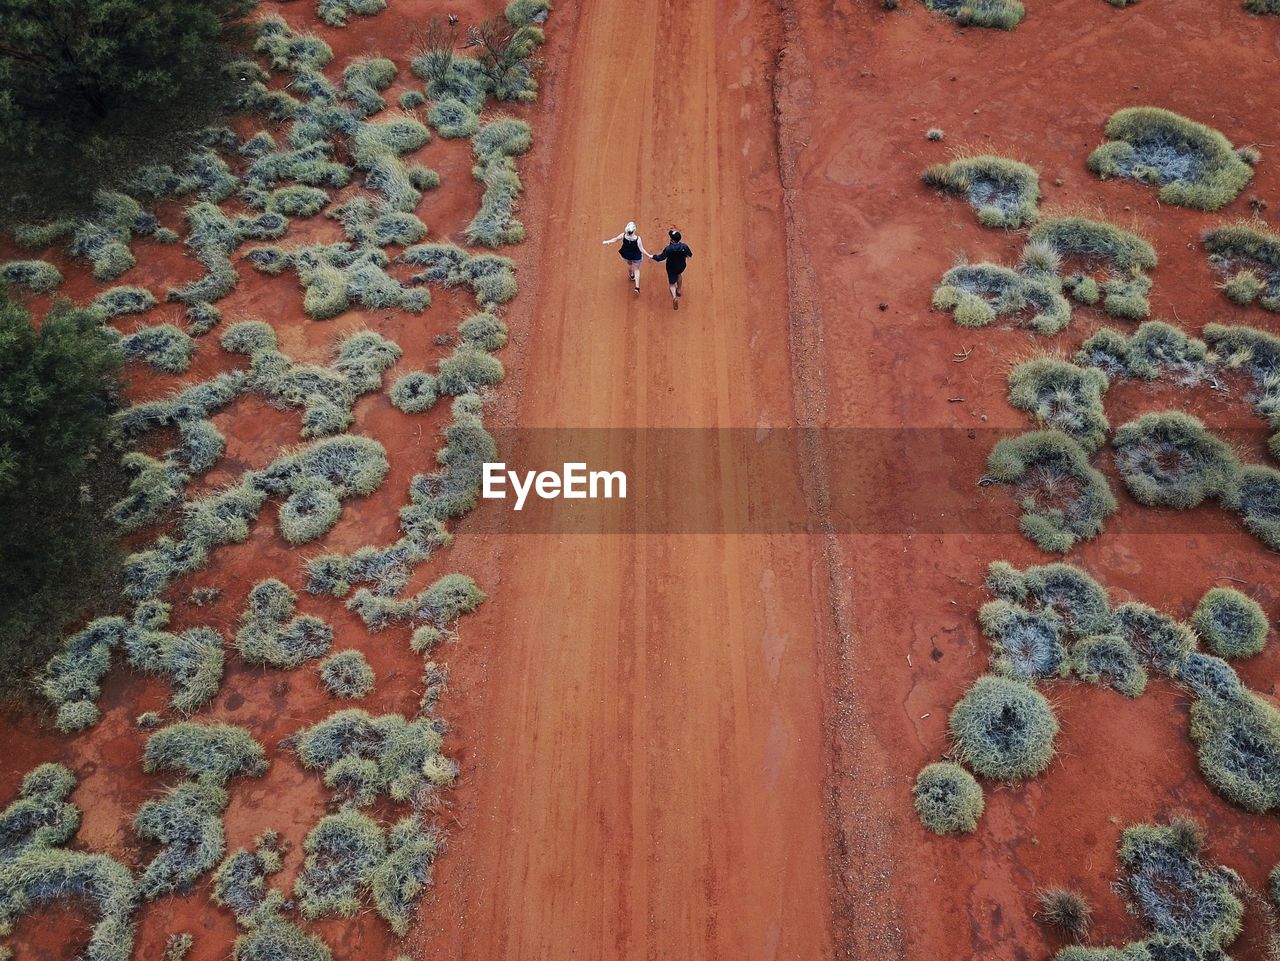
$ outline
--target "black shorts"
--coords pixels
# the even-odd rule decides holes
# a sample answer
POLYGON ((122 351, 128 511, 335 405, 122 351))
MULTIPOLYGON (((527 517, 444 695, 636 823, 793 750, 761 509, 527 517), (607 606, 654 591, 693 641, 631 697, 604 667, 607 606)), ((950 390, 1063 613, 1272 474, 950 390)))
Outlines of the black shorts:
POLYGON ((684 270, 684 266, 674 267, 668 263, 666 270, 669 284, 674 284, 678 282, 684 270))

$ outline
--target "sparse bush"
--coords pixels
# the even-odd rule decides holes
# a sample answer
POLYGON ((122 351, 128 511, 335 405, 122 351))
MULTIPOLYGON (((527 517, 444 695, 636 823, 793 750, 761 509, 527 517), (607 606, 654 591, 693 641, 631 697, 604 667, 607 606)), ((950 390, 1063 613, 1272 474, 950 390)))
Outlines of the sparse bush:
POLYGON ((1012 485, 1023 510, 1020 526, 1021 532, 1044 550, 1064 553, 1079 540, 1092 538, 1101 532, 1105 519, 1116 511, 1117 504, 1103 475, 1092 467, 1085 452, 1075 440, 1059 431, 1036 431, 999 441, 988 458, 988 475, 997 482, 1012 485))
POLYGON ((190 628, 178 634, 163 631, 170 618, 170 607, 155 600, 138 606, 129 625, 122 631, 121 640, 131 665, 137 670, 167 676, 175 688, 169 705, 185 714, 192 714, 216 695, 222 680, 224 665, 223 638, 218 632, 206 627, 190 628))
POLYGON ((992 675, 979 678, 955 707, 950 715, 949 728, 961 757, 980 775, 1001 781, 1018 781, 1036 776, 1048 766, 1053 754, 1053 742, 1058 730, 1058 723, 1047 700, 1030 686, 1022 682, 992 675))
POLYGON ((1024 5, 1016 0, 923 0, 926 7, 935 12, 943 14, 952 19, 960 26, 972 26, 1012 30, 1020 23, 1025 13, 1024 5))
POLYGON ((423 591, 413 597, 397 600, 378 595, 361 588, 346 606, 358 613, 372 632, 379 631, 393 621, 405 619, 421 620, 442 627, 475 610, 484 601, 485 596, 469 576, 455 573, 444 575, 423 591))
POLYGON ((1086 452, 1093 453, 1104 443, 1109 426, 1104 412, 1102 398, 1108 387, 1106 375, 1094 368, 1083 369, 1053 356, 1040 356, 1016 366, 1009 376, 1009 402, 1014 407, 1028 412, 1045 428, 1058 430, 1074 438, 1086 452))
POLYGON ((320 70, 333 59, 332 49, 322 40, 313 34, 295 34, 283 18, 271 14, 258 21, 257 38, 255 42, 255 51, 268 57, 272 69, 297 73, 306 70, 320 70))
POLYGON ((436 388, 439 393, 456 396, 500 383, 505 373, 502 363, 486 351, 462 344, 450 355, 440 361, 435 381, 436 388))
POLYGON ((1040 920, 1059 929, 1076 940, 1082 940, 1087 936, 1092 920, 1092 911, 1086 899, 1080 893, 1064 889, 1052 888, 1040 892, 1038 896, 1040 920))
POLYGON ((319 671, 323 684, 334 696, 346 698, 362 698, 374 689, 375 675, 366 658, 360 651, 350 649, 333 654, 321 663, 319 671))
POLYGON ((336 524, 341 515, 342 505, 333 487, 325 480, 318 479, 306 483, 290 495, 281 506, 278 519, 281 535, 288 543, 295 545, 309 542, 323 536, 336 524))
POLYGON ((505 15, 508 21, 514 26, 525 26, 545 22, 552 8, 549 0, 511 0, 505 9, 505 15))
POLYGON ((38 250, 69 236, 68 255, 75 258, 84 258, 93 262, 93 278, 103 282, 113 281, 134 266, 136 261, 129 245, 134 235, 150 235, 161 239, 159 222, 130 197, 122 194, 103 191, 95 195, 91 212, 82 219, 53 222, 45 225, 20 225, 14 232, 19 246, 38 250))
POLYGON ((250 592, 246 611, 242 617, 240 630, 236 633, 236 644, 240 654, 248 663, 265 664, 281 669, 292 669, 309 659, 321 657, 329 650, 333 640, 333 630, 327 623, 311 615, 293 616, 296 609, 296 595, 278 579, 268 579, 258 583, 250 592))
POLYGON ((964 195, 972 207, 977 211, 979 222, 986 227, 1015 229, 1027 226, 1038 220, 1039 182, 1037 172, 1027 164, 992 155, 959 157, 947 164, 939 164, 926 169, 922 176, 925 183, 947 192, 964 195))
POLYGON ((1238 156, 1229 141, 1218 131, 1166 110, 1149 107, 1136 107, 1119 110, 1108 120, 1105 130, 1108 141, 1089 155, 1088 166, 1103 178, 1124 177, 1159 186, 1161 202, 1204 210, 1216 210, 1236 197, 1253 176, 1252 168, 1238 156))
POLYGON ((184 961, 194 943, 194 937, 188 933, 175 933, 168 936, 162 961, 184 961))
POLYGON ((1247 305, 1256 302, 1266 310, 1280 311, 1280 236, 1266 224, 1255 219, 1222 225, 1205 233, 1203 240, 1211 265, 1225 277, 1222 288, 1229 298, 1238 304, 1247 305))
POLYGON ((426 104, 426 97, 422 92, 415 90, 411 90, 403 92, 398 99, 398 104, 401 109, 408 111, 420 108, 426 104))
POLYGON ((1262 608, 1255 600, 1232 588, 1214 588, 1207 592, 1197 606, 1191 620, 1192 625, 1214 654, 1227 658, 1246 658, 1261 652, 1265 645, 1269 628, 1268 621, 1262 608))
POLYGON ((129 286, 119 286, 106 291, 95 298, 90 308, 105 321, 121 315, 143 313, 156 305, 156 298, 148 291, 142 288, 129 286))
POLYGON ((490 254, 472 256, 465 251, 451 244, 421 244, 407 249, 398 260, 425 269, 411 278, 415 283, 436 283, 449 287, 465 284, 473 290, 479 307, 509 302, 516 294, 515 265, 510 259, 490 254))
POLYGON ((1145 505, 1188 509, 1196 506, 1207 498, 1231 498, 1239 470, 1239 461, 1229 446, 1209 433, 1197 419, 1179 411, 1149 413, 1120 427, 1113 438, 1117 468, 1134 498, 1145 505))
POLYGON ((533 55, 545 39, 542 30, 530 22, 520 23, 510 17, 489 19, 468 30, 467 45, 478 50, 478 61, 485 83, 485 88, 501 101, 517 100, 527 102, 536 101, 537 85, 534 75, 542 64, 533 55))
POLYGON ((961 766, 950 762, 938 762, 926 766, 917 777, 913 791, 915 809, 922 823, 930 830, 937 834, 969 833, 975 830, 984 808, 982 789, 971 774, 961 766))
POLYGON ((295 925, 281 918, 273 917, 251 928, 236 940, 234 948, 234 961, 321 961, 331 961, 332 953, 326 944, 318 938, 303 931, 295 925))

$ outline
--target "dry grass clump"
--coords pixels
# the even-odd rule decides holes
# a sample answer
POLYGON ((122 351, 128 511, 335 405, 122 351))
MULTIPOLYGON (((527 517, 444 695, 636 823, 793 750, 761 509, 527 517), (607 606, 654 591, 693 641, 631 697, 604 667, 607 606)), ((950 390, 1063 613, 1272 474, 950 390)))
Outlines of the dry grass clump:
POLYGON ((243 933, 236 940, 233 953, 234 961, 331 961, 331 953, 323 940, 305 933, 282 916, 286 906, 285 899, 279 890, 269 887, 270 876, 282 870, 284 847, 276 831, 268 831, 258 838, 253 852, 240 849, 228 856, 214 875, 212 897, 215 903, 231 910, 243 933))
POLYGON ((321 657, 329 651, 333 640, 333 629, 329 624, 311 615, 296 615, 296 595, 282 582, 276 579, 268 579, 258 583, 249 593, 248 604, 235 639, 238 652, 248 663, 265 664, 280 669, 296 668, 307 660, 321 657))
POLYGON ((1131 644, 1120 634, 1107 634, 1087 637, 1073 645, 1070 656, 1070 667, 1075 676, 1086 682, 1111 687, 1127 697, 1135 698, 1141 696, 1147 687, 1148 676, 1137 653, 1131 644))
POLYGON ((1038 917, 1045 923, 1059 929, 1075 940, 1082 940, 1087 936, 1092 920, 1092 910, 1083 895, 1077 892, 1059 888, 1051 888, 1040 892, 1038 896, 1039 908, 1038 917))
POLYGON ((89 903, 97 914, 88 946, 81 956, 92 961, 130 961, 135 933, 133 917, 138 892, 128 868, 105 854, 92 854, 65 848, 80 826, 81 812, 67 800, 77 781, 71 771, 58 764, 43 764, 29 771, 22 781, 19 797, 0 813, 0 930, 8 932, 16 921, 41 905, 66 899, 89 903))
POLYGON ((377 594, 365 588, 360 588, 347 604, 348 608, 357 612, 371 632, 377 632, 398 620, 414 620, 443 628, 476 609, 486 598, 469 576, 453 573, 444 575, 419 594, 404 599, 396 599, 377 594))
POLYGON ((1265 223, 1254 220, 1222 225, 1205 233, 1203 240, 1212 266, 1225 277, 1220 287, 1231 301, 1241 305, 1256 303, 1267 310, 1280 311, 1280 235, 1265 223))
POLYGON ((174 688, 169 705, 187 715, 207 703, 218 692, 224 668, 223 637, 207 627, 190 628, 177 635, 163 630, 170 618, 170 606, 157 601, 140 604, 129 619, 113 616, 97 619, 68 639, 62 651, 49 660, 41 681, 41 691, 56 711, 55 726, 63 732, 79 731, 96 723, 101 716, 96 704, 101 682, 110 667, 112 652, 123 647, 132 666, 139 671, 167 676, 174 688))
POLYGON ((63 278, 61 273, 55 265, 43 260, 14 260, 0 264, 0 287, 22 286, 33 293, 42 294, 51 293, 61 285, 63 278))
POLYGON ((1109 377, 1131 377, 1148 380, 1166 377, 1183 386, 1195 385, 1210 375, 1211 360, 1205 343, 1162 321, 1154 320, 1141 324, 1133 334, 1128 336, 1109 328, 1100 329, 1083 343, 1075 358, 1082 365, 1100 370, 1109 377))
POLYGON ((1189 509, 1209 498, 1231 501, 1240 469, 1238 458, 1228 445, 1208 432, 1197 419, 1181 412, 1169 411, 1149 413, 1117 429, 1113 439, 1117 467, 1132 496, 1144 505, 1189 509))
POLYGON ((471 288, 481 309, 506 303, 516 295, 515 263, 507 258, 492 254, 472 255, 455 245, 427 243, 408 248, 398 259, 402 262, 424 269, 410 278, 414 283, 439 284, 447 288, 463 285, 471 288))
POLYGON ((440 753, 442 738, 435 722, 424 719, 407 721, 398 713, 374 717, 362 710, 348 708, 297 734, 296 750, 304 768, 324 771, 325 783, 346 803, 367 806, 384 793, 396 801, 406 801, 452 783, 458 773, 456 764, 440 753))
POLYGON ((238 284, 238 275, 230 256, 244 241, 276 239, 284 233, 290 222, 281 214, 269 212, 253 217, 242 214, 230 219, 214 204, 203 202, 186 209, 189 231, 185 244, 206 269, 205 276, 168 292, 169 299, 185 302, 191 307, 215 302, 230 294, 238 284))
POLYGON ((917 777, 913 790, 915 809, 922 823, 936 834, 970 833, 975 830, 984 808, 982 789, 971 774, 960 765, 950 762, 938 762, 926 766, 917 777))
MULTIPOLYGON (((308 592, 346 596, 357 583, 374 584, 374 593, 384 600, 403 591, 413 568, 451 540, 444 523, 471 510, 479 497, 483 463, 497 458, 496 445, 482 424, 480 398, 467 393, 454 401, 452 422, 443 432, 444 445, 437 455, 439 467, 435 472, 416 475, 410 485, 410 503, 400 511, 402 538, 387 547, 365 546, 348 555, 333 554, 316 557, 309 564, 308 592)), ((365 601, 372 617, 400 616, 401 607, 392 607, 389 616, 379 601, 365 601)))
POLYGON ((353 15, 370 16, 386 9, 387 0, 317 0, 316 4, 317 14, 321 20, 329 26, 338 27, 345 26, 349 17, 353 15))
POLYGON ((1035 431, 1000 441, 993 449, 988 459, 988 477, 993 481, 1012 486, 1023 511, 1019 529, 1043 550, 1064 553, 1078 541, 1094 537, 1101 532, 1105 519, 1116 511, 1117 504, 1103 475, 1092 467, 1084 450, 1074 439, 1060 431, 1035 431))
POLYGON ((247 471, 236 484, 185 505, 178 540, 162 536, 154 544, 125 558, 125 594, 136 601, 158 596, 175 578, 200 568, 207 562, 210 551, 223 544, 243 542, 268 497, 291 497, 312 489, 320 481, 324 481, 340 501, 353 496, 365 496, 379 487, 389 468, 384 448, 371 438, 340 434, 285 453, 263 471, 247 471))
POLYGON ((1220 132, 1170 111, 1151 107, 1135 107, 1118 110, 1107 122, 1105 132, 1109 140, 1090 154, 1087 166, 1103 178, 1124 177, 1160 187, 1160 200, 1165 203, 1205 210, 1216 210, 1236 197, 1253 176, 1252 168, 1220 132))
POLYGON ((1229 666, 1215 658, 1192 655, 1180 670, 1180 678, 1198 694, 1191 710, 1191 737, 1197 748, 1201 770, 1211 786, 1231 802, 1247 810, 1262 813, 1280 808, 1280 712, 1269 703, 1244 687, 1229 666), (1200 677, 1193 672, 1197 667, 1203 671, 1200 677))
POLYGON ((923 0, 926 7, 932 11, 942 14, 952 19, 960 26, 972 26, 1012 30, 1020 23, 1025 13, 1024 5, 1016 0, 923 0))
POLYGON ((1252 379, 1257 392, 1250 397, 1255 411, 1266 420, 1274 433, 1269 445, 1271 454, 1280 459, 1280 338, 1268 332, 1249 327, 1208 324, 1204 330, 1205 340, 1216 355, 1219 364, 1228 369, 1245 371, 1252 379))
POLYGON ((132 198, 120 193, 102 191, 96 194, 92 211, 82 220, 60 220, 41 225, 19 225, 13 234, 19 246, 29 249, 41 249, 68 238, 67 252, 70 257, 87 259, 92 262, 94 279, 103 282, 114 281, 137 263, 130 246, 134 236, 150 236, 158 242, 174 242, 177 236, 163 227, 132 198))
POLYGON ((1059 291, 1060 284, 1045 282, 1043 278, 998 265, 986 263, 974 264, 961 263, 946 272, 935 290, 931 304, 934 309, 952 313, 954 322, 960 327, 977 328, 988 326, 1001 316, 1016 320, 1025 319, 1028 326, 1037 333, 1048 336, 1061 332, 1070 323, 1071 313, 1070 305, 1059 291))
POLYGON ((330 319, 357 305, 371 310, 395 308, 418 314, 430 305, 429 291, 408 287, 386 273, 391 258, 379 247, 354 247, 346 242, 337 244, 302 247, 287 251, 277 247, 261 247, 250 251, 248 257, 259 271, 274 275, 289 267, 294 268, 304 292, 304 311, 315 320, 330 319))
POLYGON ((1240 514, 1245 527, 1271 549, 1280 551, 1280 472, 1266 467, 1252 465, 1241 468, 1235 487, 1225 505, 1240 514))
POLYGON ((138 837, 164 845, 144 870, 139 880, 139 895, 149 900, 162 895, 189 890, 200 876, 214 868, 224 855, 226 846, 221 817, 230 799, 225 784, 236 775, 260 776, 268 767, 263 749, 245 729, 229 725, 184 722, 159 730, 148 739, 144 754, 144 771, 177 770, 192 778, 169 789, 163 797, 144 803, 133 821, 138 837))
POLYGON ((1120 636, 1132 646, 1145 660, 1163 673, 1176 674, 1179 667, 1195 649, 1197 640, 1190 628, 1148 606, 1134 602, 1119 605, 1114 611, 1120 636))
POLYGON ((1260 653, 1264 648, 1269 630, 1269 623, 1261 606, 1253 599, 1233 588, 1213 588, 1204 595, 1192 615, 1191 624, 1213 653, 1223 658, 1246 658, 1260 653))
POLYGON ((126 360, 144 362, 161 371, 174 374, 182 373, 189 369, 195 350, 195 343, 188 334, 172 324, 166 323, 140 329, 121 338, 120 345, 126 360))
POLYGON ((949 721, 949 729, 960 757, 979 775, 1001 781, 1021 781, 1036 776, 1047 767, 1053 755, 1053 744, 1059 726, 1048 701, 1035 689, 1020 681, 993 675, 986 675, 979 678, 953 709, 949 721))
POLYGON ((350 649, 333 654, 321 663, 319 671, 322 682, 327 690, 336 697, 357 699, 363 697, 373 690, 375 683, 375 675, 363 653, 350 649))
POLYGON ((1015 229, 1028 226, 1038 220, 1039 180, 1036 171, 1027 164, 999 156, 983 154, 975 156, 961 156, 948 163, 931 166, 921 175, 925 183, 944 191, 965 196, 969 203, 977 212, 979 222, 986 227, 1015 229))
POLYGON ((983 605, 978 615, 983 632, 992 643, 991 668, 997 674, 1033 683, 1065 674, 1068 668, 1066 649, 1063 642, 1065 627, 1061 618, 1049 607, 1034 612, 1001 598, 983 605))
POLYGON ((515 216, 522 187, 514 159, 528 152, 532 145, 531 127, 522 120, 504 117, 485 123, 472 138, 473 152, 477 162, 472 175, 484 185, 480 209, 464 231, 469 243, 493 247, 518 243, 526 237, 524 227, 515 216))
POLYGON ((1052 265, 1054 273, 1061 274, 1061 289, 1077 302, 1089 305, 1099 305, 1108 313, 1126 320, 1145 320, 1151 311, 1147 297, 1152 285, 1145 272, 1157 266, 1157 255, 1150 243, 1136 234, 1109 223, 1081 216, 1068 215, 1047 218, 1031 229, 1025 254, 1043 249, 1040 260, 1045 271, 1052 265), (1056 262, 1045 255, 1050 251, 1056 258, 1056 262), (1100 268, 1104 272, 1100 279, 1095 275, 1100 268))
MULTIPOLYGON (((382 375, 402 356, 399 346, 373 331, 364 330, 351 333, 337 345, 333 363, 328 367, 297 363, 278 349, 274 329, 260 321, 243 321, 227 329, 222 336, 222 347, 229 352, 249 355, 251 365, 245 385, 278 404, 303 408, 302 437, 312 437, 338 433, 352 423, 352 408, 358 398, 381 387, 382 375)), ((298 530, 299 536, 309 540, 327 531, 327 527, 308 536, 298 530)))
POLYGON ((1108 387, 1107 377, 1097 369, 1079 367, 1057 357, 1043 355, 1020 364, 1009 375, 1009 401, 1012 406, 1030 413, 1042 427, 1060 431, 1072 437, 1089 453, 1095 452, 1105 441, 1109 425, 1104 412, 1102 398, 1108 387))

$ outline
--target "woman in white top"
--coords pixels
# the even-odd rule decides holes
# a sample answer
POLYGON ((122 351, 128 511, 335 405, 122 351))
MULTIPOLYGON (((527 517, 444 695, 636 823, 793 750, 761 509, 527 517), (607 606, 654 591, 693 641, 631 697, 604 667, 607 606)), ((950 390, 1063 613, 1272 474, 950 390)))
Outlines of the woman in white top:
POLYGON ((621 241, 620 254, 627 266, 627 278, 633 284, 637 295, 640 291, 640 268, 643 258, 651 255, 646 250, 636 230, 635 221, 627 222, 624 232, 614 237, 603 241, 603 245, 610 245, 621 241))

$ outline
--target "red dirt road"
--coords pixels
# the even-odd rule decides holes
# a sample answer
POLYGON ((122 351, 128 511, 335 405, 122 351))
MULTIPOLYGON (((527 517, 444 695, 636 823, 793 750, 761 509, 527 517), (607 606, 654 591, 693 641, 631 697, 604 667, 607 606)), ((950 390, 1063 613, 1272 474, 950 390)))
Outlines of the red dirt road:
MULTIPOLYGON (((425 925, 430 956, 484 959, 653 958, 815 959, 832 956, 825 849, 823 694, 817 638, 823 631, 825 576, 811 543, 797 536, 508 534, 468 548, 464 522, 458 550, 502 554, 500 578, 469 636, 491 636, 490 664, 472 723, 462 722, 458 743, 467 754, 457 806, 461 824, 442 863, 425 925)), ((794 424, 787 364, 786 275, 768 76, 772 53, 760 44, 773 30, 752 5, 588 2, 562 7, 548 58, 560 66, 546 90, 555 115, 553 141, 541 140, 551 182, 539 191, 544 219, 533 261, 522 264, 524 308, 535 312, 511 423, 523 427, 756 427, 794 424), (679 313, 672 311, 659 264, 647 264, 639 298, 627 286, 618 252, 599 243, 635 218, 648 248, 660 250, 668 224, 678 224, 695 253, 679 313)), ((743 481, 709 459, 686 488, 713 505, 743 481)), ((609 441, 588 460, 609 463, 609 441)), ((454 690, 470 669, 457 658, 454 690)))

